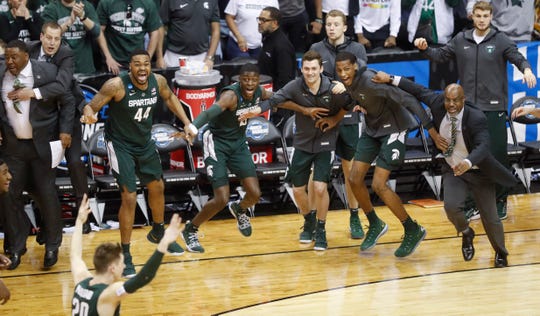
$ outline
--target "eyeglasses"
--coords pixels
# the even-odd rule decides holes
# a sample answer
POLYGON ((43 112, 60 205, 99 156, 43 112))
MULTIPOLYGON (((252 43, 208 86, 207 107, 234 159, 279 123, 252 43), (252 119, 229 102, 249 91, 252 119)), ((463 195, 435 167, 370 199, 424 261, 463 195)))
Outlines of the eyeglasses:
POLYGON ((274 21, 276 19, 268 19, 261 17, 256 17, 257 22, 260 23, 265 23, 270 21, 274 21))
POLYGON ((127 7, 126 15, 126 19, 131 19, 132 15, 132 11, 133 7, 132 4, 128 4, 127 7))

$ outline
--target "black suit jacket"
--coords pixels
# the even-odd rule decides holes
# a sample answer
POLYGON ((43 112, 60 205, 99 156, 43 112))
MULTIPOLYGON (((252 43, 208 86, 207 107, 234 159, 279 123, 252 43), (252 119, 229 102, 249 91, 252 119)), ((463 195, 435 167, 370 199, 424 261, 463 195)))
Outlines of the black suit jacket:
MULTIPOLYGON (((81 89, 74 77, 74 56, 70 47, 64 44, 61 44, 56 54, 54 54, 50 62, 58 67, 58 72, 56 78, 59 83, 63 86, 67 93, 61 97, 61 101, 65 103, 72 102, 81 114, 82 110, 86 103, 81 89)), ((35 41, 27 43, 30 58, 33 59, 38 60, 41 50, 42 45, 40 41, 35 41)), ((71 133, 71 129, 69 132, 63 131, 61 132, 71 133)))
MULTIPOLYGON (((59 127, 72 126, 74 114, 74 106, 64 105, 58 108, 58 97, 65 91, 62 85, 56 81, 57 67, 49 63, 30 60, 34 79, 34 84, 33 88, 39 88, 42 95, 42 100, 31 99, 30 104, 30 115, 29 119, 33 130, 33 141, 41 159, 46 161, 50 161, 51 155, 49 144, 50 141, 59 139, 59 127), (69 122, 64 121, 69 117, 69 122)), ((2 145, 2 150, 8 153, 16 150, 17 140, 13 129, 8 120, 3 101, 0 107, 0 118, 1 130, 3 138, 2 145)), ((0 64, 0 83, 3 83, 6 68, 5 64, 0 64)))
MULTIPOLYGON (((462 132, 465 144, 469 154, 468 158, 473 165, 478 166, 482 173, 486 174, 491 180, 504 186, 511 186, 517 183, 517 181, 510 171, 497 161, 492 155, 489 148, 489 135, 486 118, 483 112, 475 108, 470 104, 466 104, 464 108, 462 124, 462 132)), ((402 77, 399 84, 400 88, 413 95, 430 108, 432 113, 434 125, 439 130, 442 121, 447 112, 444 106, 444 94, 433 91, 406 78, 402 77)))

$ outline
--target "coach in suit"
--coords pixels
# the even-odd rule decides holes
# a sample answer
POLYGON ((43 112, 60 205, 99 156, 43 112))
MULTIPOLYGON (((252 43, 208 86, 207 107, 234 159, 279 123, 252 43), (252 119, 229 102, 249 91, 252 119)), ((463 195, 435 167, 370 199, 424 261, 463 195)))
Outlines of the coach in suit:
POLYGON ((433 140, 436 145, 442 152, 446 163, 443 167, 443 187, 445 195, 444 205, 448 218, 462 235, 462 253, 465 261, 471 260, 474 256, 473 240, 475 235, 466 218, 463 209, 468 190, 472 193, 479 208, 483 225, 489 240, 495 251, 494 267, 504 267, 508 265, 507 258, 508 252, 505 246, 503 225, 498 216, 495 201, 495 182, 504 186, 511 186, 517 183, 516 178, 501 164, 493 157, 489 150, 489 135, 486 118, 483 112, 469 104, 465 105, 464 91, 459 84, 451 84, 447 86, 443 94, 430 90, 407 79, 393 76, 380 72, 373 81, 391 83, 416 97, 431 109, 434 123, 439 133, 433 140))
POLYGON ((74 106, 64 105, 59 109, 57 97, 66 91, 61 84, 56 81, 57 68, 51 64, 30 60, 25 42, 17 40, 8 43, 5 53, 6 62, 0 66, 0 74, 2 106, 0 106, 0 116, 2 143, 1 150, 13 176, 7 205, 4 209, 8 229, 9 249, 12 263, 9 269, 15 269, 20 263, 21 257, 26 251, 26 241, 30 228, 30 224, 23 211, 24 205, 22 194, 24 190, 29 191, 40 208, 45 227, 45 238, 46 248, 43 267, 48 268, 56 263, 60 244, 62 240, 62 223, 59 202, 55 187, 56 169, 51 167, 51 151, 49 143, 54 140, 58 140, 60 135, 70 134, 73 128, 73 121, 65 119, 74 117, 74 106))
MULTIPOLYGON (((71 139, 61 139, 63 145, 66 149, 65 156, 67 162, 71 180, 76 198, 76 205, 75 210, 78 210, 84 194, 88 192, 88 184, 85 166, 81 161, 82 127, 79 120, 82 114, 82 110, 86 104, 85 98, 79 85, 73 76, 74 72, 74 56, 72 50, 66 45, 62 45, 62 28, 55 22, 46 22, 41 29, 40 40, 28 43, 29 55, 31 59, 52 63, 58 67, 57 80, 69 93, 64 94, 59 101, 63 104, 72 104, 75 108, 75 115, 71 119, 73 120, 73 130, 71 133, 71 139)), ((83 226, 83 233, 90 233, 90 226, 87 221, 83 226)), ((64 118, 67 120, 71 118, 64 118)))

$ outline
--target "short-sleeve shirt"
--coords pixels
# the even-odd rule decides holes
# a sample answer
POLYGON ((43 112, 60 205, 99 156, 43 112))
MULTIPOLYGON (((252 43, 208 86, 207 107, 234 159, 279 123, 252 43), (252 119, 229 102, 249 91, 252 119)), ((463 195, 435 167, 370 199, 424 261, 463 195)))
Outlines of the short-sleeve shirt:
POLYGON ((167 49, 175 53, 185 55, 196 55, 207 51, 209 47, 209 34, 211 34, 211 22, 220 22, 218 0, 199 1, 177 0, 163 0, 160 10, 160 16, 164 25, 168 26, 167 37, 167 49))
POLYGON ((137 49, 144 49, 144 38, 145 34, 156 30, 162 25, 155 3, 151 0, 134 0, 129 4, 123 0, 101 0, 98 5, 97 11, 101 27, 106 26, 104 34, 110 52, 113 58, 118 62, 127 65, 129 61, 129 56, 131 52, 137 49))

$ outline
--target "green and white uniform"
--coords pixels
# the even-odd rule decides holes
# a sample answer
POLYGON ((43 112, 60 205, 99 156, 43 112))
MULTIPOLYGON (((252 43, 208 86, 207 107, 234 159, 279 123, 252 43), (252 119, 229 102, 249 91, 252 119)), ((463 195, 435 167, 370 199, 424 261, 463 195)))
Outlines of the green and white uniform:
MULTIPOLYGON (((209 129, 203 134, 204 152, 204 159, 207 173, 212 183, 213 188, 218 188, 228 184, 228 169, 240 178, 256 177, 255 166, 247 143, 246 134, 247 122, 238 122, 238 116, 247 111, 258 106, 262 96, 262 88, 258 86, 251 100, 246 100, 242 97, 240 84, 236 83, 224 88, 221 92, 228 90, 233 91, 237 97, 237 108, 233 111, 225 110, 216 117, 210 120, 208 125, 209 129)), ((198 123, 195 119, 194 124, 198 127, 198 123)))
POLYGON ((138 49, 144 49, 144 38, 145 34, 157 30, 162 25, 155 2, 152 0, 134 0, 129 4, 123 0, 101 0, 98 5, 97 11, 99 18, 99 22, 102 26, 106 26, 104 33, 110 53, 117 62, 126 65, 129 63, 129 56, 132 51, 138 49))
MULTIPOLYGON (((77 316, 87 316, 98 315, 98 311, 97 306, 99 298, 102 293, 109 285, 103 283, 91 285, 89 284, 93 277, 88 277, 90 278, 85 279, 76 285, 72 301, 72 315, 77 316)), ((119 315, 120 309, 120 304, 116 309, 114 315, 119 315)))
POLYGON ((110 101, 109 105, 108 118, 105 125, 105 136, 114 176, 120 186, 125 185, 131 193, 136 190, 136 174, 143 185, 151 181, 162 179, 162 169, 160 159, 154 142, 151 138, 151 130, 153 122, 153 114, 159 98, 159 91, 158 82, 152 72, 148 79, 148 86, 146 90, 139 90, 131 81, 129 73, 120 76, 124 86, 125 96, 120 102, 110 101))

